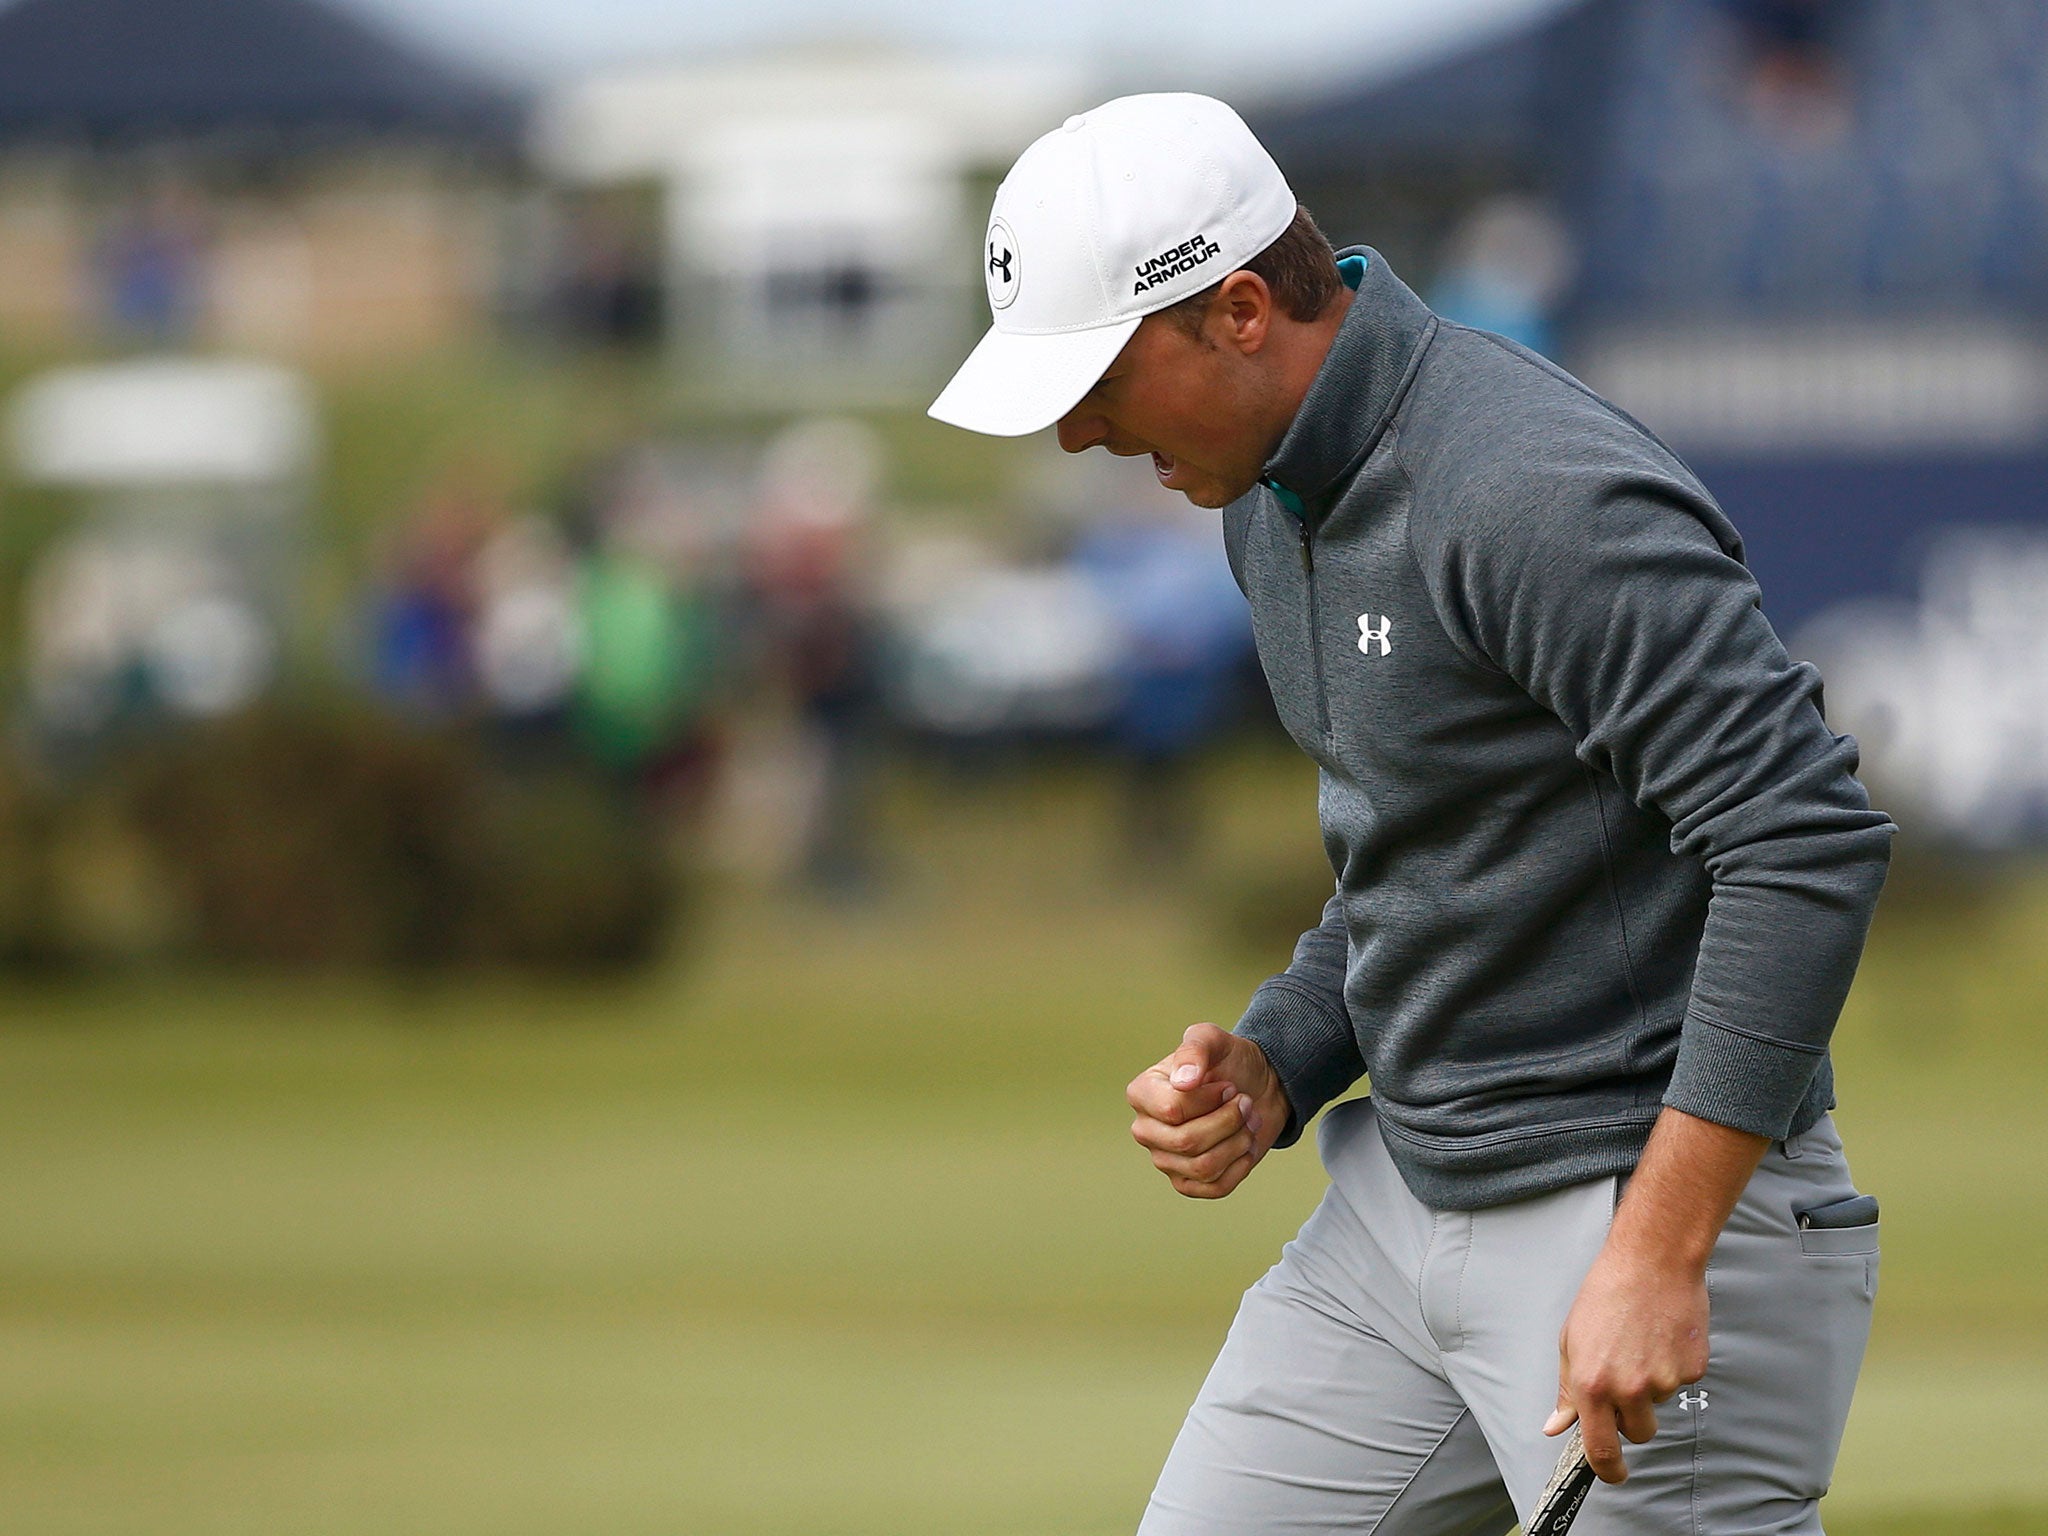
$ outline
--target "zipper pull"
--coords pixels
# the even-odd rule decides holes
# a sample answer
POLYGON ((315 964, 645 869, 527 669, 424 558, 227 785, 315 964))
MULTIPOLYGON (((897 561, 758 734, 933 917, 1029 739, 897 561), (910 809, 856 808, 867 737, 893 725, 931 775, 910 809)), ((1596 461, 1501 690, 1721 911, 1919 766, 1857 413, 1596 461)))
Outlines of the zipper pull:
POLYGON ((1303 570, 1306 575, 1313 575, 1314 566, 1311 528, 1304 521, 1300 527, 1300 551, 1303 570))

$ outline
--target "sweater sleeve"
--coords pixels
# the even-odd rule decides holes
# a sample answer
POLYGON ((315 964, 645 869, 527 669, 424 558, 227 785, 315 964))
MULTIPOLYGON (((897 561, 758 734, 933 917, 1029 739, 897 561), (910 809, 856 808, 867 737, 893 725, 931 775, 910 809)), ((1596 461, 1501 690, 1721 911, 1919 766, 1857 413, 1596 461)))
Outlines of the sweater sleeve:
POLYGON ((1339 895, 1333 895, 1325 906, 1321 924, 1300 936, 1289 968, 1259 985, 1234 1032, 1258 1044, 1280 1079, 1290 1107, 1289 1121, 1275 1145, 1292 1145, 1316 1113, 1366 1072, 1353 1029, 1343 991, 1348 959, 1348 938, 1339 895))
POLYGON ((1817 671, 1790 659, 1765 617, 1737 535, 1716 506, 1679 470, 1557 440, 1531 448, 1506 484, 1465 500, 1459 527, 1436 542, 1434 584, 1452 630, 1565 724, 1580 760, 1669 821, 1673 851, 1702 861, 1712 889, 1666 1105, 1772 1139, 1785 1136, 1821 1061, 1856 967, 1887 864, 1892 826, 1856 780, 1857 744, 1824 724, 1817 671))

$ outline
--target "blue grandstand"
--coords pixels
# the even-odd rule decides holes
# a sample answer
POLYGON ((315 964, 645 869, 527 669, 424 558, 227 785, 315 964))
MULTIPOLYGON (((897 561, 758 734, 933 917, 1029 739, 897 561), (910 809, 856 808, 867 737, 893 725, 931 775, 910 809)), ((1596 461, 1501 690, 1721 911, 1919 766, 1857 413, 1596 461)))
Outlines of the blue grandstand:
POLYGON ((1769 613, 1796 645, 1828 660, 1832 708, 1872 747, 1875 772, 1951 832, 1994 845, 2048 829, 2048 391, 2048 0, 1583 0, 1411 71, 1253 115, 1254 125, 1335 238, 1373 242, 1442 312, 1546 349, 1668 439, 1700 472, 1743 530, 1769 613))

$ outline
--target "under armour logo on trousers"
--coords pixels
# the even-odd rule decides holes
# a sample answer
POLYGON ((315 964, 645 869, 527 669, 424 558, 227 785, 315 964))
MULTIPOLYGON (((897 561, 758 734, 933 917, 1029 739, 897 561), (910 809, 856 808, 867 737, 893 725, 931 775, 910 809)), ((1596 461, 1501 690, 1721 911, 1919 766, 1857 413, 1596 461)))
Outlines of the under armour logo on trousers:
POLYGON ((1704 1390, 1697 1391, 1681 1391, 1678 1396, 1679 1407, 1686 1412, 1704 1412, 1708 1407, 1708 1393, 1704 1390))
POLYGON ((1373 624, 1374 616, 1368 613, 1359 615, 1358 622, 1360 633, 1358 647, 1363 654, 1371 655, 1374 642, 1378 645, 1378 654, 1383 657, 1390 653, 1389 635, 1391 627, 1391 616, 1379 615, 1377 627, 1373 624))

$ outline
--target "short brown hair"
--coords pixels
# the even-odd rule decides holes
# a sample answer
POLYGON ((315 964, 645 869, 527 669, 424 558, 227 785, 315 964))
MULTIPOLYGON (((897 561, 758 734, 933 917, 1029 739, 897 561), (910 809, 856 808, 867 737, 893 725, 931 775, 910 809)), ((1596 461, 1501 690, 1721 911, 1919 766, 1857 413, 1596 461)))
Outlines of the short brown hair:
MULTIPOLYGON (((1298 323, 1318 319, 1333 301, 1343 284, 1332 245, 1305 205, 1297 204, 1296 214, 1287 228, 1274 242, 1235 270, 1251 271, 1265 281, 1281 311, 1298 323)), ((1221 281, 1165 309, 1164 313, 1190 334, 1198 332, 1209 304, 1221 286, 1221 281)))

